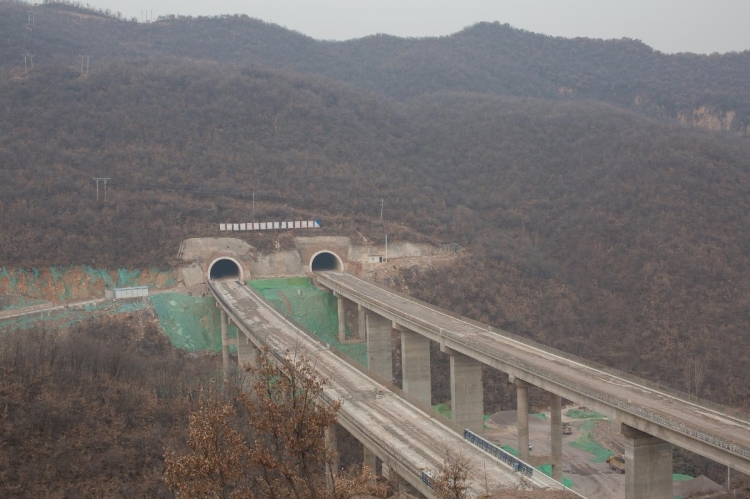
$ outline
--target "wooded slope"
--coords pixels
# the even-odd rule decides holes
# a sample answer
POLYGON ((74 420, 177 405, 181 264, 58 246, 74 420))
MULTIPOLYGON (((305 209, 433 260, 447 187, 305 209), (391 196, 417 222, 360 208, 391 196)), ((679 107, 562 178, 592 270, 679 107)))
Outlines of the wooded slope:
POLYGON ((401 99, 438 92, 457 91, 564 100, 596 99, 665 119, 678 119, 716 129, 725 129, 747 134, 750 123, 750 52, 709 55, 683 54, 669 55, 656 51, 637 40, 567 39, 536 34, 496 23, 481 23, 445 37, 410 39, 381 35, 340 42, 321 41, 247 16, 226 16, 211 18, 167 17, 145 24, 104 17, 93 11, 52 3, 38 7, 34 29, 27 30, 28 4, 0 3, 0 65, 20 68, 24 62, 20 54, 30 49, 36 55, 35 64, 61 63, 80 68, 80 54, 90 55, 94 67, 115 59, 157 59, 168 56, 274 68, 312 74, 349 83, 391 97, 401 99))
MULTIPOLYGON (((461 242, 472 255, 451 269, 404 273, 412 292, 467 315, 587 356, 724 402, 748 406, 750 378, 746 347, 750 325, 750 226, 750 144, 733 133, 716 133, 649 118, 593 98, 624 104, 642 84, 669 101, 694 104, 699 91, 739 109, 747 91, 747 53, 722 56, 665 56, 632 41, 557 40, 494 25, 479 25, 447 38, 416 40, 376 37, 340 43, 320 42, 247 18, 177 19, 145 25, 114 20, 74 10, 39 9, 37 65, 28 75, 12 61, 25 41, 17 28, 24 6, 0 2, 0 110, 0 265, 20 267, 83 264, 104 267, 169 266, 183 238, 217 235, 219 222, 250 221, 252 192, 256 193, 257 219, 321 218, 330 233, 400 238, 461 242), (93 177, 110 177, 107 202, 96 202, 93 177), (73 63, 79 53, 89 53, 96 63, 87 76, 73 63), (556 86, 563 83, 590 93, 559 94, 556 86), (378 222, 380 198, 385 198, 385 223, 378 222), (572 51, 568 64, 556 64, 566 49, 572 51), (579 87, 567 77, 586 80, 579 87), (600 89, 625 88, 621 94, 600 89)), ((274 243, 253 237, 255 246, 274 243)))

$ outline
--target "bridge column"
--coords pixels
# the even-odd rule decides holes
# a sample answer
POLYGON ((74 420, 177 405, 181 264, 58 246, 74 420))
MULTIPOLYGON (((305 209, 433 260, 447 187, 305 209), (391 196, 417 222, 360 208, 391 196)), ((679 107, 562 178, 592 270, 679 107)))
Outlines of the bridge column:
POLYGON ((429 339, 415 332, 402 327, 398 327, 401 333, 402 372, 403 386, 403 390, 408 394, 416 398, 429 406, 431 405, 431 383, 430 360, 430 343, 429 339))
POLYGON ((365 445, 363 445, 364 449, 363 463, 363 467, 369 467, 372 471, 374 475, 376 472, 376 463, 377 457, 375 453, 365 445))
POLYGON ((528 448, 529 444, 529 429, 528 414, 529 410, 528 403, 528 383, 516 378, 514 382, 516 386, 517 394, 517 417, 518 439, 518 447, 519 457, 523 460, 528 460, 530 453, 528 448))
POLYGON ((562 471, 562 432, 561 409, 561 397, 550 392, 550 405, 551 445, 552 471, 552 478, 562 483, 563 476, 562 471))
POLYGON ((256 369, 260 369, 260 351, 249 339, 242 331, 239 331, 237 337, 238 364, 239 364, 241 373, 244 374, 245 380, 244 384, 246 389, 251 388, 251 379, 248 373, 243 369, 246 364, 256 369))
POLYGON ((482 366, 481 362, 454 351, 450 351, 451 401, 452 420, 462 427, 466 428, 479 435, 484 435, 483 385, 482 380, 482 366))
POLYGON ((369 370, 389 382, 392 382, 393 376, 392 369, 391 320, 369 311, 366 316, 367 344, 368 366, 369 370))
POLYGON ((626 425, 622 423, 621 427, 625 442, 625 499, 669 499, 673 497, 672 468, 672 445, 665 441, 626 425))
POLYGON ((335 423, 326 429, 324 436, 327 450, 331 453, 326 463, 326 478, 328 491, 333 489, 333 478, 337 477, 339 473, 339 456, 337 448, 337 424, 335 423))
POLYGON ((337 293, 336 295, 337 299, 338 309, 338 339, 339 343, 343 344, 345 342, 346 338, 345 313, 345 298, 337 293))
POLYGON ((221 329, 222 351, 223 375, 225 383, 228 381, 229 361, 229 344, 227 327, 228 325, 228 317, 224 309, 220 310, 221 315, 220 319, 221 329))
POLYGON ((366 318, 367 310, 362 305, 358 303, 357 305, 358 311, 358 338, 362 340, 366 339, 366 318))

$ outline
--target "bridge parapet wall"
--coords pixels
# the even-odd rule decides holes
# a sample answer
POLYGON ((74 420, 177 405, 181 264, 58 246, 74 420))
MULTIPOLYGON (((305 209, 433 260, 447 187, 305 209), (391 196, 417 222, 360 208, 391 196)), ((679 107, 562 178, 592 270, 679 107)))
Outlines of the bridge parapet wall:
MULTIPOLYGON (((611 375, 624 379, 690 402, 700 406, 729 414, 750 421, 750 412, 744 411, 726 406, 671 387, 642 378, 575 355, 535 341, 529 338, 517 335, 501 329, 493 327, 423 301, 389 287, 373 281, 366 281, 371 285, 378 287, 391 293, 435 311, 461 320, 477 327, 527 345, 604 372, 611 375)), ((432 327, 425 323, 424 327, 432 327)), ((366 302, 366 296, 361 301, 366 302)))
MULTIPOLYGON (((325 276, 321 275, 317 277, 321 284, 377 313, 391 317, 395 321, 428 337, 444 346, 470 356, 530 383, 570 399, 584 402, 602 412, 614 415, 618 420, 642 431, 659 437, 744 472, 750 472, 750 448, 711 434, 672 418, 668 414, 651 411, 600 390, 593 389, 561 378, 552 372, 516 357, 499 352, 486 353, 486 345, 467 336, 442 329, 413 315, 405 313, 368 296, 363 296, 355 290, 343 289, 334 282, 326 281, 325 276)), ((750 428, 750 422, 731 415, 732 411, 721 405, 621 372, 512 334, 448 312, 381 285, 368 281, 367 283, 447 316, 451 316, 485 331, 491 332, 603 372, 643 386, 709 410, 717 410, 734 419, 739 426, 750 428)))

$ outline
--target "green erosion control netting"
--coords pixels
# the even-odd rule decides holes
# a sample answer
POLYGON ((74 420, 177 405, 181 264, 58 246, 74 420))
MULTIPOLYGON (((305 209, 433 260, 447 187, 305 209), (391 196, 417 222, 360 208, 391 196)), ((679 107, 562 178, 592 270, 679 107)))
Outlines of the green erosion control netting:
POLYGON ((147 286, 151 288, 168 288, 176 285, 173 270, 147 269, 121 269, 117 270, 97 269, 86 266, 76 267, 53 267, 22 269, 9 269, 3 266, 0 270, 0 310, 20 308, 46 302, 60 303, 84 300, 103 296, 105 287, 118 287, 147 286))
MULTIPOLYGON (((192 351, 200 350, 221 351, 221 336, 220 309, 216 307, 216 300, 212 297, 196 297, 178 293, 162 293, 155 295, 151 295, 150 300, 157 314, 160 325, 174 346, 192 351)), ((233 325, 228 325, 228 334, 231 339, 236 339, 238 329, 233 325)), ((236 345, 231 345, 230 352, 236 352, 236 345)))
POLYGON ((452 419, 452 414, 449 401, 444 403, 438 404, 437 405, 433 405, 433 409, 440 414, 448 419, 452 419))
POLYGON ((594 456, 590 461, 599 463, 604 462, 613 454, 613 452, 605 448, 593 438, 593 430, 595 423, 595 419, 588 419, 581 424, 582 436, 571 442, 568 444, 572 447, 580 449, 590 453, 594 456))
POLYGON ((673 474, 673 482, 680 482, 692 480, 694 477, 688 475, 680 474, 673 474))
POLYGON ((607 419, 607 416, 597 412, 593 411, 584 411, 577 409, 569 409, 565 414, 567 417, 577 419, 607 419))
MULTIPOLYGON (((448 419, 452 419, 452 413, 450 405, 450 402, 444 402, 444 403, 433 405, 432 408, 443 416, 448 419)), ((485 414, 484 417, 484 421, 487 421, 489 419, 489 415, 485 414)), ((488 427, 485 422, 485 424, 485 429, 489 429, 489 425, 488 427)))
POLYGON ((321 340, 333 346, 363 366, 367 366, 366 344, 342 344, 338 342, 338 310, 337 299, 330 293, 325 292, 313 286, 306 277, 293 278, 252 280, 247 283, 256 290, 278 310, 283 314, 298 323, 321 340))
POLYGON ((541 420, 547 420, 547 414, 543 412, 539 413, 530 413, 530 416, 534 417, 541 420))
POLYGON ((135 312, 147 308, 147 303, 143 300, 123 302, 111 302, 111 301, 71 308, 67 308, 41 312, 24 316, 0 320, 0 331, 8 331, 20 329, 27 329, 34 326, 61 328, 69 327, 83 320, 102 315, 110 315, 135 312))
MULTIPOLYGON (((543 465, 535 468, 551 478, 552 475, 552 470, 551 465, 543 465)), ((517 457, 518 457, 518 451, 513 447, 509 445, 502 445, 501 448, 507 452, 517 457)), ((563 476, 562 482, 564 486, 572 489, 573 483, 567 476, 563 476)))

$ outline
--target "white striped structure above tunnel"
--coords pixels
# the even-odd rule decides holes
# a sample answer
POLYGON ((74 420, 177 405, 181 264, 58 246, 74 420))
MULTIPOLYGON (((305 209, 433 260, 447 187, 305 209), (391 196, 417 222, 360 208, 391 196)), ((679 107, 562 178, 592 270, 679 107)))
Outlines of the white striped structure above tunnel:
POLYGON ((219 231, 248 231, 271 230, 306 229, 316 229, 321 227, 321 220, 306 220, 304 221, 285 221, 263 222, 228 223, 219 223, 219 231))

